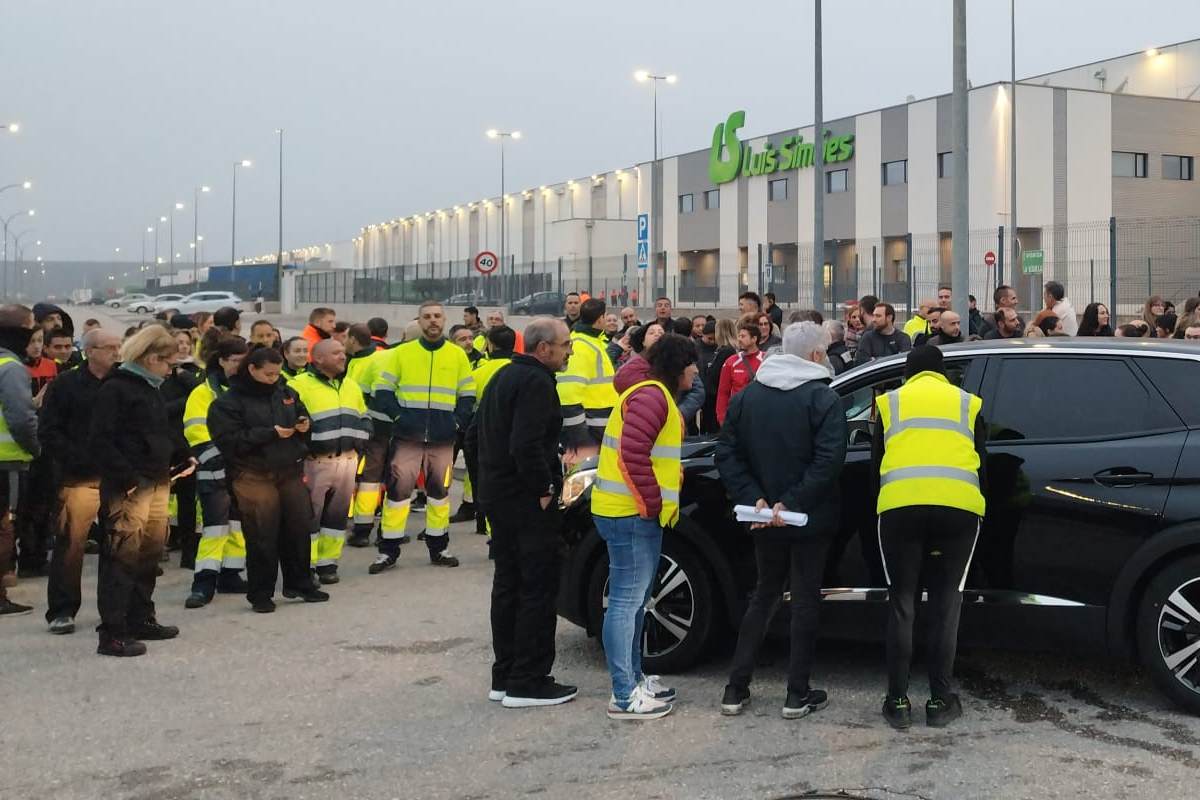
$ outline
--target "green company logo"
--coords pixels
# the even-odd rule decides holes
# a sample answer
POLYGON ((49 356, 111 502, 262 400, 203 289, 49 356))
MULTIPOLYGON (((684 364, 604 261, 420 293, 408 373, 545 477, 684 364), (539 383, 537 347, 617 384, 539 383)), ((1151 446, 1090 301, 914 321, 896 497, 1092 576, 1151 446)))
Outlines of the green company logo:
MULTIPOLYGON (((808 142, 800 135, 786 137, 778 147, 768 141, 761 152, 753 152, 751 146, 740 141, 736 133, 745 123, 745 112, 739 110, 730 114, 726 122, 717 124, 713 133, 709 164, 709 175, 714 184, 721 184, 734 180, 740 175, 749 177, 770 174, 781 171, 811 167, 813 163, 814 143, 808 142)), ((853 155, 853 135, 833 136, 826 130, 824 138, 823 161, 827 164, 848 161, 853 155)))

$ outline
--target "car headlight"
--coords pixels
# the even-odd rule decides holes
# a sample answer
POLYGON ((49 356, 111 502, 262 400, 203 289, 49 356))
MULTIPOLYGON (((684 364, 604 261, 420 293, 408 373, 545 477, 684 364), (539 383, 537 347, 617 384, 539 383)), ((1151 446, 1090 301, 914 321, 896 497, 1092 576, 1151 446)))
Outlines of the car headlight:
POLYGON ((597 472, 595 469, 584 469, 572 473, 565 478, 561 498, 561 503, 564 508, 572 507, 593 483, 597 472))

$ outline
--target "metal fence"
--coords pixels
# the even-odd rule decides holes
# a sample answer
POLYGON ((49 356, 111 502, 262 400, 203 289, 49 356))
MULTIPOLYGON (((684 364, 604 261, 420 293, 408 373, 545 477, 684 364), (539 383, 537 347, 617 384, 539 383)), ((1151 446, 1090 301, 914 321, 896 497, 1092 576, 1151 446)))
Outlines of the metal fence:
MULTIPOLYGON (((614 303, 647 303, 651 296, 666 295, 682 308, 733 307, 737 294, 751 286, 774 292, 782 306, 813 307, 813 248, 811 243, 770 243, 736 253, 737 278, 717 270, 679 269, 666 252, 654 253, 650 270, 638 270, 634 254, 605 257, 565 257, 549 261, 520 262, 510 258, 491 275, 481 276, 467 260, 313 273, 297 275, 296 298, 299 303, 418 303, 428 299, 502 306, 537 292, 585 291, 614 303)), ((1005 227, 971 230, 969 241, 970 280, 967 289, 982 310, 991 310, 993 290, 1002 282, 1015 288, 1024 308, 1040 307, 1044 281, 1060 281, 1077 311, 1091 302, 1105 302, 1119 318, 1139 316, 1147 296, 1158 295, 1179 305, 1200 289, 1200 217, 1163 219, 1114 219, 1018 230, 1018 257, 1014 260, 1005 227)), ((825 245, 824 310, 829 311, 866 293, 873 294, 905 311, 934 296, 939 285, 950 282, 952 249, 949 233, 928 233, 860 240, 832 240, 825 245)))

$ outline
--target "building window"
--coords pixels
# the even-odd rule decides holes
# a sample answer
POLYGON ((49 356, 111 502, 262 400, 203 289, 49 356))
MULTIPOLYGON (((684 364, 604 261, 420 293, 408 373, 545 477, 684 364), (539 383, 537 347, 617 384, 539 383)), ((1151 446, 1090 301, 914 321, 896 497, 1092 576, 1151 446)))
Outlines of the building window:
POLYGON ((1162 160, 1162 178, 1169 180, 1193 180, 1193 156, 1163 155, 1162 160))
POLYGON ((829 171, 825 175, 826 193, 842 193, 848 191, 848 170, 845 169, 829 171))
POLYGON ((943 152, 937 154, 937 174, 938 178, 949 178, 953 177, 953 156, 952 152, 943 152))
POLYGON ((899 160, 882 164, 882 185, 899 185, 907 182, 907 160, 899 160))
POLYGON ((720 193, 718 189, 704 191, 704 205, 705 209, 710 210, 720 209, 720 193))
POLYGON ((689 214, 693 212, 694 208, 694 201, 693 194, 687 194, 679 195, 679 214, 689 214))
POLYGON ((1147 154, 1130 152, 1115 151, 1112 155, 1112 171, 1114 177, 1124 177, 1143 178, 1147 177, 1147 154))
POLYGON ((788 195, 788 182, 786 178, 770 180, 768 186, 769 201, 779 201, 786 200, 788 195))

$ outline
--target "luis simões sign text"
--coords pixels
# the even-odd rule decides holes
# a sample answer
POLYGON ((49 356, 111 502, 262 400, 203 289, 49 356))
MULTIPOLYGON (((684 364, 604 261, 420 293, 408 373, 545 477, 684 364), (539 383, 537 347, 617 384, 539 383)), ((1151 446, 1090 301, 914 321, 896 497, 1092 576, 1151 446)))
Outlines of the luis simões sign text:
MULTIPOLYGON (((778 147, 768 141, 761 152, 754 152, 749 144, 740 141, 736 133, 745 123, 745 112, 739 110, 730 114, 726 122, 717 124, 713 133, 709 164, 709 175, 714 184, 722 184, 743 176, 765 175, 788 170, 812 167, 815 143, 806 141, 802 135, 787 136, 778 147)), ((824 143, 823 160, 827 165, 852 159, 854 148, 854 135, 832 136, 826 131, 824 143)))

